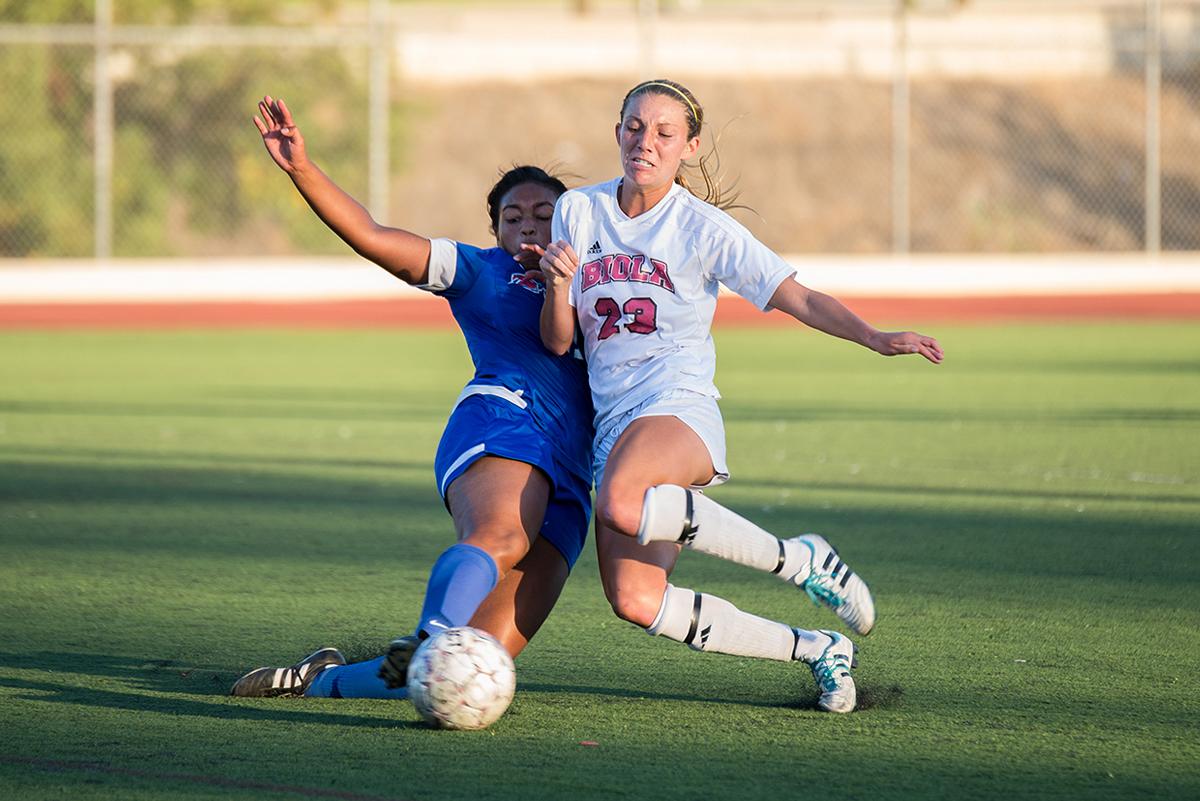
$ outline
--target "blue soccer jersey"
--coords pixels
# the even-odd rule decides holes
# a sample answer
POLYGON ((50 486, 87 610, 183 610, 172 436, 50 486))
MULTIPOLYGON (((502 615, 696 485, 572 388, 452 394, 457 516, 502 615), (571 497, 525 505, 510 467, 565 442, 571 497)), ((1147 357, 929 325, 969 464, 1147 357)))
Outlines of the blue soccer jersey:
POLYGON ((482 249, 445 239, 432 239, 428 280, 421 288, 446 298, 466 341, 476 372, 458 400, 477 395, 493 396, 528 412, 534 428, 546 438, 565 467, 590 483, 593 410, 585 363, 576 355, 555 356, 543 347, 540 335, 540 319, 545 287, 524 277, 525 269, 501 248, 482 249))

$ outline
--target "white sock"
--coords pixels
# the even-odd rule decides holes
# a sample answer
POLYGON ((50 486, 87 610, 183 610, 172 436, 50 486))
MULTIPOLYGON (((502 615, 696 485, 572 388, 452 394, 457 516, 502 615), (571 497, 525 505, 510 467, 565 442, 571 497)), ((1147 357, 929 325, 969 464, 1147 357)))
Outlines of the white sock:
POLYGON ((806 656, 810 650, 807 638, 802 649, 800 636, 809 632, 801 632, 783 624, 743 612, 726 600, 713 595, 698 593, 668 584, 656 619, 647 630, 651 635, 660 635, 686 644, 696 650, 783 661, 798 659, 800 649, 806 656))
POLYGON ((811 663, 819 659, 832 640, 830 636, 817 631, 812 631, 800 629, 794 629, 795 643, 793 658, 807 663, 811 663))
POLYGON ((807 572, 811 550, 798 542, 780 539, 751 522, 698 492, 673 485, 660 485, 647 489, 637 539, 642 544, 661 540, 679 542, 687 548, 778 575, 788 581, 802 571, 807 572))

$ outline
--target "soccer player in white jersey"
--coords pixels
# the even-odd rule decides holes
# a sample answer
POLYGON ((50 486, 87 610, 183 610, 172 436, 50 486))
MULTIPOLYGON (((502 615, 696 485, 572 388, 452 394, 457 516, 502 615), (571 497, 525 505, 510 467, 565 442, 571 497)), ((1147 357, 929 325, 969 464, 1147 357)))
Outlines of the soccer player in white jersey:
POLYGON ((720 208, 720 189, 700 160, 707 196, 693 195, 680 175, 682 164, 699 152, 703 109, 686 87, 669 80, 651 80, 637 85, 625 96, 616 130, 622 177, 565 193, 556 204, 551 245, 540 255, 548 286, 541 319, 543 341, 552 352, 565 354, 580 326, 596 414, 595 467, 598 554, 605 593, 618 617, 698 650, 807 663, 820 689, 819 708, 849 713, 857 703, 851 671, 856 648, 847 637, 832 631, 808 631, 749 614, 718 597, 671 585, 667 580, 683 546, 779 575, 830 607, 856 634, 868 634, 876 619, 869 588, 821 536, 807 535, 781 540, 696 491, 727 480, 723 423, 716 401, 714 346, 710 333, 719 285, 723 284, 765 310, 778 309, 823 332, 855 342, 883 355, 919 354, 937 365, 944 356, 936 339, 912 332, 881 332, 860 319, 837 300, 799 284, 792 269, 720 208))

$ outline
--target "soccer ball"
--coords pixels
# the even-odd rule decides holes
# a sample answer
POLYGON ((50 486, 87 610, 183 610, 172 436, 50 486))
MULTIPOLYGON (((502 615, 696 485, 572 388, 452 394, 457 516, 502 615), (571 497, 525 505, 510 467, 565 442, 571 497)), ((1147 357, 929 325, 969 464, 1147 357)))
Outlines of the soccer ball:
POLYGON ((460 627, 442 631, 425 640, 415 652, 408 668, 407 678, 409 697, 423 719, 434 726, 449 729, 468 730, 485 728, 499 718, 509 706, 515 692, 515 672, 513 660, 503 646, 492 636, 478 629, 467 627, 460 627))

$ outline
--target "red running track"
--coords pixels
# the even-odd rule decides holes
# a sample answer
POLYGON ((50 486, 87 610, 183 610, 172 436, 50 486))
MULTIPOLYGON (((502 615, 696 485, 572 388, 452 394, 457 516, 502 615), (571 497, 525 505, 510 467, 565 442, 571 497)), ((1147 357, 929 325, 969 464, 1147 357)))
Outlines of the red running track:
MULTIPOLYGON (((455 324, 447 305, 434 299, 399 299, 311 302, 282 302, 108 303, 0 304, 0 329, 171 329, 194 328, 452 328, 455 324)), ((1161 294, 897 298, 869 297, 842 298, 847 305, 866 320, 882 324, 940 322, 971 323, 1042 320, 1047 321, 1070 321, 1114 319, 1200 319, 1200 293, 1161 294)), ((765 326, 795 324, 784 314, 763 314, 739 297, 721 298, 715 324, 727 326, 765 326)))

